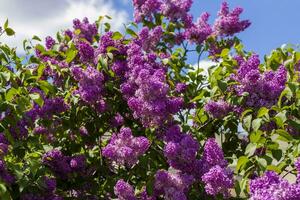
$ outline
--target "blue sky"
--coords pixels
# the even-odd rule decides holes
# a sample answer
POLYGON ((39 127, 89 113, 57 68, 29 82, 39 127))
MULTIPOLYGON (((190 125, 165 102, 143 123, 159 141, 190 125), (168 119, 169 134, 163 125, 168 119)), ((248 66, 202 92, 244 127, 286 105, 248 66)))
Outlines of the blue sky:
MULTIPOLYGON (((34 34, 44 37, 48 35, 54 35, 58 29, 66 28, 70 26, 73 18, 80 18, 87 16, 92 19, 96 19, 98 15, 110 14, 115 20, 113 26, 117 29, 122 28, 122 23, 126 23, 132 19, 133 12, 131 0, 37 0, 0 0, 0 22, 3 24, 6 18, 9 18, 11 26, 16 29, 17 35, 13 38, 5 41, 13 45, 20 46, 23 38, 29 38, 34 34)), ((228 0, 230 7, 241 6, 244 8, 243 19, 250 19, 252 23, 251 27, 239 35, 245 45, 246 49, 250 51, 254 51, 261 55, 268 54, 273 49, 280 46, 285 43, 291 43, 296 44, 300 43, 300 29, 299 24, 300 14, 299 10, 300 6, 300 0, 228 0)), ((223 0, 194 0, 194 4, 192 8, 193 15, 197 18, 202 12, 206 11, 211 14, 211 19, 214 19, 222 1, 223 0)))

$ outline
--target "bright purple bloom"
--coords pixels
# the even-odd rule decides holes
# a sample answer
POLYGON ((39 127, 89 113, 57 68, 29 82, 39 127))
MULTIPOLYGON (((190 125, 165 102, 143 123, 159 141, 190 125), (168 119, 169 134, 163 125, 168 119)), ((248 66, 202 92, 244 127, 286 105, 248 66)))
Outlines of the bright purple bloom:
POLYGON ((185 34, 187 39, 192 43, 194 43, 198 45, 202 44, 207 38, 208 36, 212 34, 212 31, 213 33, 211 26, 206 22, 208 22, 209 14, 205 12, 205 13, 202 14, 198 20, 197 23, 193 24, 190 28, 186 29, 186 30, 185 34))
POLYGON ((92 104, 96 104, 100 102, 102 98, 102 95, 104 78, 103 74, 94 68, 90 66, 89 66, 84 70, 81 68, 76 66, 71 69, 74 79, 79 82, 79 88, 75 93, 79 94, 81 98, 84 102, 92 104))
POLYGON ((222 119, 224 117, 231 111, 231 107, 227 102, 223 100, 213 101, 210 100, 209 102, 205 104, 204 108, 207 113, 214 118, 222 119))
POLYGON ((134 192, 134 188, 129 184, 122 179, 121 180, 120 178, 114 187, 114 192, 115 194, 118 198, 118 200, 136 200, 137 198, 135 196, 134 192))
POLYGON ((185 91, 187 87, 188 86, 184 83, 177 83, 176 86, 175 91, 179 93, 181 93, 185 91))
POLYGON ((278 174, 272 171, 268 171, 261 177, 259 177, 253 180, 251 180, 250 185, 250 194, 251 200, 278 200, 276 199, 285 200, 295 200, 300 199, 300 185, 298 184, 291 184, 286 180, 282 179, 278 174))
POLYGON ((217 35, 226 36, 230 36, 245 30, 245 29, 249 27, 251 23, 250 22, 249 20, 240 20, 240 15, 243 11, 243 9, 239 7, 235 8, 230 12, 229 9, 228 4, 227 2, 223 2, 221 8, 221 9, 218 14, 218 18, 215 22, 214 27, 214 31, 217 35))
POLYGON ((125 75, 127 79, 124 83, 121 84, 121 91, 127 102, 129 107, 133 112, 133 117, 140 120, 145 127, 158 126, 162 124, 175 113, 178 112, 183 105, 183 99, 181 98, 168 96, 169 90, 169 86, 166 80, 166 70, 160 62, 157 62, 157 55, 150 53, 146 55, 144 54, 140 45, 136 43, 132 43, 128 49, 128 70, 125 75))
POLYGON ((152 20, 152 14, 155 14, 158 10, 159 9, 161 4, 160 0, 133 0, 134 12, 134 21, 137 22, 137 23, 142 21, 142 19, 152 20))
POLYGON ((237 73, 230 75, 232 79, 238 82, 233 88, 237 95, 241 96, 247 93, 246 100, 244 107, 258 108, 263 107, 270 107, 276 104, 282 91, 284 90, 287 79, 287 71, 284 65, 279 67, 277 71, 266 71, 263 73, 260 72, 259 67, 260 62, 258 55, 254 54, 246 60, 240 57, 236 57, 239 67, 237 73), (264 92, 268 90, 268 93, 264 92))
POLYGON ((150 146, 150 144, 149 140, 145 137, 135 137, 133 136, 130 128, 121 128, 120 133, 116 134, 113 134, 108 145, 107 146, 103 148, 102 152, 103 156, 110 159, 118 164, 124 165, 131 166, 137 163, 138 162, 138 158, 141 156, 147 151, 150 146))
POLYGON ((52 48, 55 44, 56 43, 54 39, 50 36, 47 36, 46 39, 46 47, 48 50, 52 49, 52 48))
POLYGON ((216 195, 221 194, 225 197, 229 197, 230 194, 228 190, 234 186, 233 178, 233 174, 232 171, 226 168, 221 167, 218 165, 213 166, 215 167, 209 168, 211 169, 202 176, 202 180, 205 184, 205 189, 207 194, 209 194, 213 196, 218 196, 216 195))
POLYGON ((93 61, 94 57, 94 48, 88 43, 83 41, 79 41, 77 44, 77 47, 79 51, 80 61, 84 63, 94 62, 93 61))
POLYGON ((88 42, 93 43, 93 37, 97 35, 98 29, 95 23, 91 24, 89 22, 87 18, 84 18, 82 21, 82 22, 78 19, 74 19, 73 22, 73 28, 76 30, 80 30, 79 36, 74 34, 72 35, 75 36, 79 38, 85 38, 88 42))
POLYGON ((163 170, 159 170, 156 174, 155 176, 154 191, 155 196, 159 196, 163 195, 164 199, 181 200, 187 200, 187 198, 186 194, 190 186, 193 182, 194 181, 193 176, 185 174, 183 174, 179 172, 171 172, 173 173, 163 170))
POLYGON ((191 173, 193 169, 193 165, 196 159, 197 151, 199 150, 199 146, 198 141, 193 138, 190 135, 186 134, 182 134, 180 140, 176 141, 171 141, 167 143, 164 149, 164 154, 165 156, 168 160, 169 165, 175 169, 178 169, 182 171, 182 172, 186 172, 191 173))
POLYGON ((204 151, 203 153, 202 160, 205 164, 204 165, 209 168, 210 168, 213 166, 218 165, 222 167, 226 167, 227 166, 227 162, 224 157, 224 154, 222 150, 219 146, 214 138, 211 138, 207 140, 204 147, 204 151))

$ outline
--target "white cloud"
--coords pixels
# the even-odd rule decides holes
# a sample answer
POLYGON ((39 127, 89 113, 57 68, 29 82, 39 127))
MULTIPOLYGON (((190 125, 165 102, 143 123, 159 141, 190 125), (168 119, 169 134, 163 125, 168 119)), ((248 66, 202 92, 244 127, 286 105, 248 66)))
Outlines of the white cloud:
MULTIPOLYGON (((199 63, 199 67, 205 70, 202 72, 204 75, 208 75, 208 71, 209 67, 216 65, 217 63, 210 60, 201 60, 199 63)), ((198 64, 197 63, 192 66, 194 66, 194 70, 196 70, 198 68, 198 64)))
MULTIPOLYGON (((0 23, 3 24, 6 19, 9 18, 9 26, 13 28, 16 32, 15 37, 4 38, 4 42, 22 49, 22 41, 26 38, 30 38, 34 35, 37 35, 42 38, 46 37, 48 35, 55 35, 58 30, 65 29, 72 26, 72 20, 75 18, 81 19, 84 17, 88 17, 91 22, 97 19, 101 15, 109 15, 114 19, 110 21, 113 29, 121 29, 124 23, 128 22, 128 15, 125 10, 116 9, 116 3, 121 0, 45 0, 0 0, 0 23)), ((2 42, 3 38, 1 38, 2 42)))

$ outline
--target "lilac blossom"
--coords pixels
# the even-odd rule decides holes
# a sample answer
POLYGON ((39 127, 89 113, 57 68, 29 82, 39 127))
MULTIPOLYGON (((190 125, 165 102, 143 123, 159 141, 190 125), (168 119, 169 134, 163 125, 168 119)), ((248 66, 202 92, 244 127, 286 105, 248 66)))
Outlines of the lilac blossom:
POLYGON ((218 196, 216 195, 221 194, 225 197, 229 197, 229 189, 233 187, 234 185, 233 179, 233 175, 232 171, 227 169, 227 168, 220 167, 219 165, 215 165, 214 167, 210 168, 208 172, 205 173, 202 177, 202 181, 204 182, 205 186, 206 193, 211 195, 214 196, 218 196))
POLYGON ((163 199, 172 200, 187 200, 187 198, 186 194, 190 186, 193 182, 194 181, 193 176, 187 174, 183 174, 179 172, 169 172, 164 170, 160 170, 156 173, 155 177, 154 188, 154 192, 155 196, 159 196, 161 195, 165 198, 163 199))
POLYGON ((242 7, 238 7, 234 8, 230 13, 229 9, 228 4, 227 2, 223 2, 221 8, 221 9, 218 14, 218 17, 213 27, 215 34, 223 36, 231 36, 242 31, 243 31, 251 25, 249 24, 251 24, 249 20, 240 20, 240 15, 243 11, 242 7))
POLYGON ((138 158, 144 154, 148 149, 150 145, 150 144, 149 140, 145 137, 135 137, 133 136, 130 128, 121 128, 120 132, 117 134, 113 134, 110 140, 108 145, 102 149, 102 152, 103 156, 121 165, 132 166, 138 162, 138 158))
POLYGON ((121 180, 120 178, 114 187, 114 192, 115 194, 118 198, 118 200, 136 200, 137 198, 135 196, 134 192, 134 188, 129 184, 122 179, 121 180))
POLYGON ((231 111, 231 107, 226 101, 222 100, 214 101, 210 100, 209 102, 205 104, 204 108, 207 113, 214 118, 222 119, 224 117, 231 111))

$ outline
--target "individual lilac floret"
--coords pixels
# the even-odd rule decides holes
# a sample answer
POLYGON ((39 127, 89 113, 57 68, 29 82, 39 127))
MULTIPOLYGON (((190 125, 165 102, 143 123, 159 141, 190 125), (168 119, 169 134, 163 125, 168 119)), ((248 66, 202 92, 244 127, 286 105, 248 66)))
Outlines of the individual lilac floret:
POLYGON ((276 104, 282 91, 284 90, 287 79, 287 71, 284 65, 279 67, 277 71, 266 71, 263 73, 260 72, 259 67, 260 62, 258 55, 254 54, 249 57, 248 60, 245 60, 241 57, 236 57, 239 67, 237 73, 231 75, 231 78, 237 82, 238 82, 233 88, 237 95, 241 96, 247 93, 246 99, 244 107, 258 108, 263 107, 271 107, 276 104), (267 93, 264 91, 268 91, 267 93))
POLYGON ((272 171, 268 171, 262 176, 250 181, 250 200, 275 200, 279 199, 282 200, 295 200, 300 199, 300 185, 298 184, 291 184, 286 180, 282 179, 278 174, 272 171))
POLYGON ((206 22, 208 22, 209 14, 205 12, 206 13, 203 13, 195 24, 192 24, 192 26, 186 30, 185 34, 187 39, 192 43, 194 43, 198 45, 202 44, 208 37, 208 36, 212 34, 212 31, 213 33, 211 26, 206 22))
POLYGON ((116 134, 113 134, 108 145, 104 147, 102 152, 103 156, 121 165, 132 166, 138 162, 138 158, 144 154, 148 149, 150 145, 150 144, 149 140, 145 137, 135 137, 133 136, 130 128, 121 128, 120 133, 116 134))
POLYGON ((204 108, 207 113, 214 118, 222 119, 224 117, 231 111, 231 107, 226 101, 222 100, 214 101, 210 100, 209 102, 205 104, 204 108))
POLYGON ((226 168, 220 167, 219 165, 215 165, 217 166, 212 167, 209 171, 202 176, 202 181, 204 182, 205 186, 206 193, 213 196, 218 196, 216 195, 222 194, 224 198, 229 197, 230 194, 228 190, 234 186, 233 175, 232 171, 226 168))
POLYGON ((181 139, 176 141, 171 141, 166 144, 164 150, 164 154, 167 159, 169 165, 175 169, 181 170, 183 172, 191 173, 193 169, 193 165, 196 159, 197 152, 199 149, 199 145, 197 141, 191 136, 187 134, 182 134, 181 139))
POLYGON ((243 11, 244 10, 240 7, 234 8, 230 13, 229 8, 227 2, 223 2, 221 8, 221 10, 219 11, 217 20, 216 20, 213 28, 215 33, 218 35, 225 36, 230 36, 240 32, 244 30, 250 26, 251 24, 249 20, 240 20, 240 15, 243 11))
POLYGON ((103 74, 94 68, 90 66, 88 66, 85 70, 79 67, 76 67, 76 66, 71 69, 74 79, 79 82, 79 88, 75 93, 79 94, 82 100, 87 103, 93 104, 97 104, 102 98, 103 84, 104 78, 103 74))
POLYGON ((95 23, 91 24, 89 22, 87 18, 84 18, 82 21, 82 22, 78 19, 74 19, 73 22, 73 28, 76 30, 80 30, 80 31, 79 35, 72 34, 80 38, 84 38, 91 43, 93 43, 93 39, 95 35, 96 36, 98 31, 97 27, 95 23))
POLYGON ((138 198, 136 198, 134 193, 134 189, 130 184, 126 182, 122 179, 121 180, 120 178, 114 187, 114 192, 115 194, 118 198, 118 200, 135 200, 138 198))
POLYGON ((49 51, 50 48, 51 50, 52 48, 55 44, 56 43, 54 39, 50 36, 47 36, 45 40, 46 40, 46 47, 49 51))
POLYGON ((171 172, 173 173, 164 170, 160 170, 156 173, 155 177, 154 188, 154 195, 158 197, 163 195, 164 199, 176 200, 187 200, 187 198, 186 193, 187 193, 190 186, 193 182, 194 181, 193 176, 185 174, 183 174, 179 172, 171 172))

